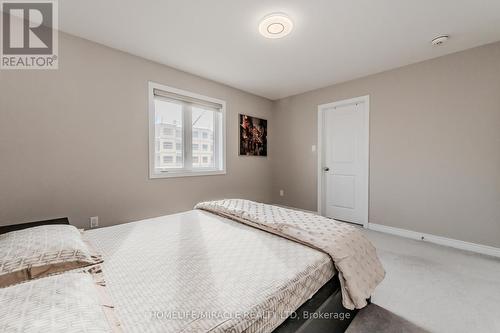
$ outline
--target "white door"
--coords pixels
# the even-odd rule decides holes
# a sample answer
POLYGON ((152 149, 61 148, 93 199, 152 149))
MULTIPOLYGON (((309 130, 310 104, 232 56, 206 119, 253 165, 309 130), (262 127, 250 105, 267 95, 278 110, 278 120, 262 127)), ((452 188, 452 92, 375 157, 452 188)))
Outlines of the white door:
POLYGON ((320 106, 320 115, 322 115, 322 167, 320 171, 322 175, 322 201, 323 205, 322 214, 328 217, 344 221, 365 225, 368 217, 368 145, 368 98, 362 98, 320 106))

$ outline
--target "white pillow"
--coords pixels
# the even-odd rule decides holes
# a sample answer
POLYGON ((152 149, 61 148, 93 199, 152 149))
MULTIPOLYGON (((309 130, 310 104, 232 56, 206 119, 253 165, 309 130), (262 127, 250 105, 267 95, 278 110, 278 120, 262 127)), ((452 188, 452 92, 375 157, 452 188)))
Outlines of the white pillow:
POLYGON ((100 288, 104 288, 95 282, 92 275, 84 272, 68 272, 58 275, 43 278, 0 289, 0 332, 59 332, 63 333, 84 332, 117 332, 121 331, 111 305, 102 300, 100 288))
POLYGON ((82 238, 77 228, 69 225, 45 225, 11 232, 0 235, 0 287, 4 287, 21 282, 78 268, 93 265, 102 262, 102 256, 92 252, 82 238))

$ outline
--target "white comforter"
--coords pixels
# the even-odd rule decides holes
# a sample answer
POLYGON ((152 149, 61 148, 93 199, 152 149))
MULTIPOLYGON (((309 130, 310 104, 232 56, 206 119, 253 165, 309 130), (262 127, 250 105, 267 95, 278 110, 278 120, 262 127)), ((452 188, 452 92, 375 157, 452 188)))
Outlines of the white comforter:
POLYGON ((385 278, 385 272, 377 255, 375 247, 371 243, 362 233, 360 229, 348 224, 314 214, 241 199, 227 199, 200 203, 195 207, 233 219, 237 221, 307 245, 325 252, 330 255, 338 271, 340 283, 342 288, 342 298, 343 304, 347 309, 362 308, 367 305, 367 299, 370 298, 375 288, 385 278))
POLYGON ((333 264, 327 254, 303 245, 204 211, 193 211, 88 231, 83 235, 104 257, 103 269, 108 289, 124 332, 271 332, 336 273, 333 264))

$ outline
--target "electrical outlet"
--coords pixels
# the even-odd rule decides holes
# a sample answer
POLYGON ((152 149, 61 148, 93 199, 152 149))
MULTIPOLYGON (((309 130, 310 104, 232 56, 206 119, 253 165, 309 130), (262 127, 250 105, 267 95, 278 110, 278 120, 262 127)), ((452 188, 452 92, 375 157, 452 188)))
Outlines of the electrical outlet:
POLYGON ((95 228, 99 226, 98 216, 93 216, 95 217, 90 217, 90 228, 95 228))
POLYGON ((282 198, 284 195, 284 190, 280 190, 279 193, 282 198))
POLYGON ((317 148, 316 149, 316 145, 312 145, 311 150, 312 152, 316 152, 317 148))

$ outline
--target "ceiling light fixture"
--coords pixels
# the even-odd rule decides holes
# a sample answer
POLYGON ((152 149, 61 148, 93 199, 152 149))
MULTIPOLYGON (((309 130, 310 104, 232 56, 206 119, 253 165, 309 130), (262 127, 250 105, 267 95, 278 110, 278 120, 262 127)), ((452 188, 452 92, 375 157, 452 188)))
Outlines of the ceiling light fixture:
POLYGON ((442 45, 448 41, 450 37, 448 36, 450 35, 440 35, 432 40, 431 43, 434 46, 438 46, 442 45))
POLYGON ((269 15, 268 15, 262 19, 259 25, 259 31, 264 37, 272 39, 276 39, 284 37, 292 31, 293 27, 293 23, 290 18, 286 15, 282 13, 274 13, 269 15))

